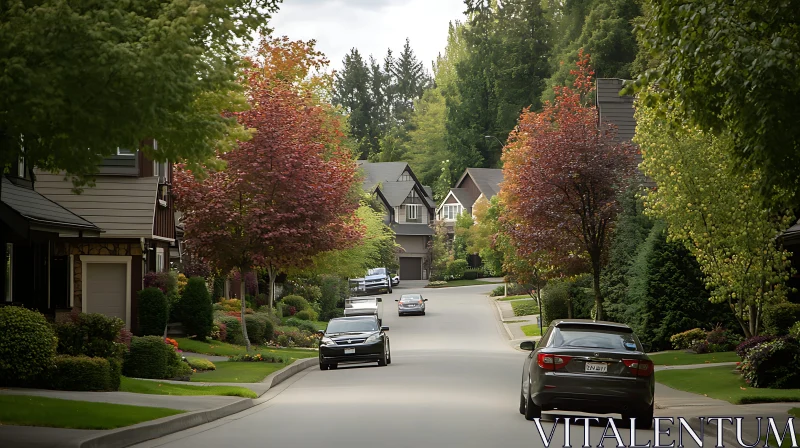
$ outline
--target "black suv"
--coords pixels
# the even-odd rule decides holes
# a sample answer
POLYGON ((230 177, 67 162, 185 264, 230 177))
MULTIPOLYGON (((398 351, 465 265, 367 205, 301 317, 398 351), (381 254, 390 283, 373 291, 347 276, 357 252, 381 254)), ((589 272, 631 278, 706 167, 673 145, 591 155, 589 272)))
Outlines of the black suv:
POLYGON ((391 363, 390 343, 387 333, 390 327, 380 326, 377 316, 359 316, 330 319, 326 331, 317 332, 320 337, 319 364, 321 370, 336 369, 340 363, 354 363, 377 362, 379 366, 385 366, 391 363))

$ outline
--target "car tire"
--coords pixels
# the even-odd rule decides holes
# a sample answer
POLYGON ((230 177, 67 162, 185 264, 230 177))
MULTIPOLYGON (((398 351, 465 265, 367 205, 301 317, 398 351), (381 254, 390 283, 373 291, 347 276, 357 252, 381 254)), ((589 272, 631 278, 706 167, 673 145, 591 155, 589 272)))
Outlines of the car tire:
POLYGON ((338 368, 338 364, 336 363, 331 363, 333 364, 328 364, 328 369, 332 370, 336 370, 338 368))
POLYGON ((393 290, 391 284, 388 288, 388 294, 391 294, 393 290))
POLYGON ((385 347, 381 357, 378 361, 378 366, 386 366, 387 364, 387 356, 386 349, 385 347))
POLYGON ((424 315, 422 316, 426 315, 426 312, 425 311, 422 311, 421 315, 424 315))
POLYGON ((623 419, 630 424, 630 418, 635 417, 636 419, 636 429, 640 429, 649 430, 653 428, 654 405, 651 405, 648 410, 634 415, 623 415, 623 419))
POLYGON ((529 394, 526 399, 526 402, 524 415, 526 420, 533 420, 536 418, 541 418, 541 407, 537 406, 533 401, 529 394))
POLYGON ((328 370, 329 366, 328 364, 320 363, 319 362, 319 366, 320 370, 328 370))
POLYGON ((520 414, 524 415, 525 414, 526 406, 525 396, 521 391, 520 395, 520 399, 519 410, 520 414))
POLYGON ((388 348, 387 361, 387 365, 391 364, 391 348, 389 343, 388 348))

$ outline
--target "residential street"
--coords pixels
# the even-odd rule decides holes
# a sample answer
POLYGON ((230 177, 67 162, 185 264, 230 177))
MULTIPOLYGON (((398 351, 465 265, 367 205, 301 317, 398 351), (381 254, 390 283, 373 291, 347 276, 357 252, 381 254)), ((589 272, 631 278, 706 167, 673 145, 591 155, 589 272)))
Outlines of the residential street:
MULTIPOLYGON (((333 371, 307 370, 268 392, 269 402, 227 418, 136 446, 145 447, 193 448, 199 446, 266 446, 393 447, 429 446, 486 447, 502 442, 503 446, 541 446, 535 423, 526 421, 517 411, 520 376, 524 353, 512 349, 498 321, 494 305, 486 295, 490 286, 434 289, 410 289, 407 284, 386 296, 384 322, 390 326, 392 364, 386 367, 369 366, 343 367, 333 371), (428 300, 428 315, 399 317, 394 312, 394 300, 403 292, 421 292, 428 300)), ((715 400, 658 387, 658 397, 671 405, 691 406, 657 411, 660 416, 703 415, 704 406, 723 404, 715 400)), ((638 431, 637 443, 644 444, 652 438, 652 431, 638 431)), ((571 429, 573 446, 582 438, 582 427, 575 426, 571 429)), ((717 415, 740 413, 727 406, 713 408, 717 415)), ((592 428, 592 441, 596 447, 603 430, 600 426, 592 428)), ((557 446, 562 446, 563 432, 559 429, 555 435, 557 446)), ((713 446, 714 433, 709 431, 705 445, 713 446)), ((620 429, 623 440, 628 444, 628 429, 620 429)), ((666 445, 674 439, 666 437, 666 445)))

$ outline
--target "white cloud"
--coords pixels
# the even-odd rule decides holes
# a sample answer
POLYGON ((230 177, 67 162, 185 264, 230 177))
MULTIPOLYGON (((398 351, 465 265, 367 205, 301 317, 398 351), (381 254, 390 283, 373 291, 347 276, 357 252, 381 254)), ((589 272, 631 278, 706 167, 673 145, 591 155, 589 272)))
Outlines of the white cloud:
POLYGON ((417 56, 430 71, 431 63, 445 48, 449 21, 464 20, 463 12, 466 8, 462 0, 285 0, 269 24, 276 36, 285 35, 294 40, 316 40, 318 49, 330 59, 332 68, 340 69, 342 60, 347 52, 355 46, 365 58, 371 54, 377 59, 382 61, 389 47, 396 54, 402 50, 406 37, 410 39, 411 46, 417 56))

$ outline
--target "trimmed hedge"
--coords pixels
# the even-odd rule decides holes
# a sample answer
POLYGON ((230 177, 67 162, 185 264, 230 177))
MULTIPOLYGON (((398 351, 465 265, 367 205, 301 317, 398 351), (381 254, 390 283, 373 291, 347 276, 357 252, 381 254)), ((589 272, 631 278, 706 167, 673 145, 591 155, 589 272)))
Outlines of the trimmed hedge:
POLYGON ((800 304, 788 302, 785 302, 770 306, 765 307, 762 319, 765 333, 777 336, 787 335, 794 324, 800 320, 800 304))
POLYGON ((463 279, 466 271, 469 267, 468 262, 462 259, 458 259, 451 262, 446 265, 446 274, 445 274, 448 279, 454 280, 463 279))
POLYGON ((54 328, 58 339, 58 354, 63 354, 75 356, 101 357, 106 358, 121 357, 124 350, 120 342, 126 333, 124 329, 125 324, 121 319, 107 316, 97 313, 86 314, 82 313, 76 313, 71 316, 71 321, 55 324, 54 328))
POLYGON ((242 332, 242 325, 239 319, 232 316, 223 315, 218 317, 217 320, 221 323, 225 324, 226 328, 226 335, 225 342, 240 345, 244 344, 242 332))
POLYGON ((310 305, 308 301, 301 296, 297 295, 287 295, 282 300, 284 311, 289 307, 294 307, 298 312, 304 310, 309 309, 310 305))
POLYGON ((473 280, 477 279, 481 277, 484 271, 480 268, 469 268, 464 271, 463 278, 467 280, 473 280))
POLYGON ((34 379, 53 365, 57 346, 57 339, 53 330, 41 313, 15 306, 0 307, 0 385, 16 385, 34 379))
POLYGON ((193 277, 189 279, 184 291, 180 302, 182 323, 187 334, 194 338, 202 341, 206 339, 211 333, 213 325, 213 307, 210 295, 204 279, 201 277, 193 277))
POLYGON ((169 307, 166 296, 162 290, 156 287, 148 287, 138 292, 139 308, 138 306, 139 326, 139 334, 143 336, 154 335, 163 335, 169 319, 169 307))
POLYGON ((161 337, 155 336, 146 336, 142 337, 134 337, 131 342, 130 350, 127 354, 123 366, 123 372, 125 376, 137 378, 162 379, 166 379, 170 362, 170 358, 177 356, 173 347, 165 343, 161 337))
POLYGON ((316 333, 316 328, 311 322, 294 317, 287 319, 286 324, 287 326, 296 327, 301 330, 306 331, 313 333, 316 333))
POLYGON ((206 359, 200 358, 188 358, 187 361, 188 365, 193 369, 200 370, 215 370, 216 366, 210 361, 206 359))
POLYGON ((260 345, 272 339, 274 335, 274 327, 272 321, 266 313, 257 313, 246 316, 245 321, 247 326, 248 336, 252 344, 260 345))
POLYGON ((47 372, 46 379, 47 387, 52 389, 72 391, 109 391, 118 390, 120 381, 120 371, 112 366, 108 359, 97 357, 60 355, 55 358, 55 366, 47 372))
POLYGON ((750 350, 741 366, 742 375, 749 385, 755 388, 792 389, 800 388, 800 370, 796 369, 800 362, 800 344, 796 339, 789 337, 783 337, 770 341, 760 343, 750 350))
POLYGON ((690 349, 705 341, 707 337, 707 332, 699 328, 696 328, 673 335, 670 339, 674 349, 679 350, 686 349, 690 349))
POLYGON ((296 313, 294 317, 297 319, 308 321, 316 321, 318 317, 318 314, 312 309, 305 309, 307 310, 302 310, 296 313))
POLYGON ((568 317, 569 295, 569 285, 565 282, 552 282, 542 289, 542 323, 543 327, 548 327, 553 320, 564 319, 568 317))

